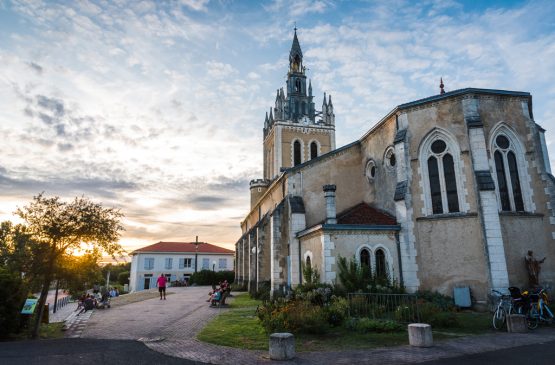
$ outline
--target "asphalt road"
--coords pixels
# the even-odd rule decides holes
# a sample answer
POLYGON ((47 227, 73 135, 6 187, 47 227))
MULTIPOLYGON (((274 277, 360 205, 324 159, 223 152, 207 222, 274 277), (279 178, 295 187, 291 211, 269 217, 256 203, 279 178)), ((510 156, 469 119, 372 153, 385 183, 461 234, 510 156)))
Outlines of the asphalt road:
POLYGON ((419 364, 421 365, 490 365, 494 364, 511 365, 551 365, 555 364, 555 341, 550 341, 544 343, 511 348, 502 350, 481 353, 453 358, 447 358, 419 364))
POLYGON ((200 363, 182 359, 174 358, 149 349, 143 343, 131 340, 106 340, 77 338, 75 339, 65 339, 11 342, 0 342, 0 364, 5 365, 39 364, 44 365, 71 365, 75 364, 84 365, 101 365, 105 364, 114 365, 124 364, 143 365, 155 365, 159 364, 178 365, 198 364, 200 363))
MULTIPOLYGON (((35 364, 46 365, 71 365, 75 364, 84 365, 115 364, 152 365, 197 364, 201 363, 172 357, 150 350, 142 343, 131 340, 66 339, 59 339, 55 340, 28 341, 18 342, 0 342, 0 364, 5 365, 35 364)), ((550 365, 555 364, 555 341, 551 341, 540 344, 524 346, 472 355, 453 358, 446 358, 430 362, 420 363, 422 365, 487 365, 493 364, 514 365, 550 365)), ((383 365, 389 364, 386 360, 383 365)))

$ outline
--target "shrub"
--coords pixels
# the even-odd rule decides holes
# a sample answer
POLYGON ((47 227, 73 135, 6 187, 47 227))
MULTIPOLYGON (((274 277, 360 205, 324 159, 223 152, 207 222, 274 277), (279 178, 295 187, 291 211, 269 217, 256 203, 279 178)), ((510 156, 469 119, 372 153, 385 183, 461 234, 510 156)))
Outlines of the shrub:
POLYGON ((326 319, 326 314, 322 307, 313 305, 310 302, 302 300, 293 300, 287 301, 283 298, 272 302, 267 302, 258 308, 257 313, 262 325, 267 333, 280 332, 303 333, 323 333, 327 331, 328 327, 326 319))
POLYGON ((0 267, 0 338, 7 338, 10 334, 14 334, 20 332, 20 321, 22 320, 20 312, 25 301, 26 295, 25 291, 22 288, 22 282, 18 273, 13 273, 6 269, 0 267))
POLYGON ((293 292, 293 299, 305 300, 309 301, 313 304, 322 306, 328 304, 331 298, 332 294, 332 287, 328 284, 309 284, 297 286, 293 292))
POLYGON ((270 299, 271 283, 270 281, 263 281, 258 284, 258 289, 257 291, 255 286, 255 290, 251 290, 250 294, 251 298, 264 301, 269 301, 270 299))
POLYGON ((342 324, 348 314, 349 307, 348 302, 345 298, 333 296, 331 298, 330 304, 325 308, 325 312, 327 316, 327 322, 332 326, 338 326, 342 324))
POLYGON ((416 293, 419 299, 432 303, 439 308, 444 311, 450 311, 454 309, 454 303, 453 298, 439 293, 437 291, 433 292, 431 291, 423 290, 421 291, 417 291, 416 293))
POLYGON ((220 271, 202 270, 192 274, 190 278, 190 284, 203 285, 216 285, 220 282, 226 280, 231 284, 234 280, 235 275, 234 271, 220 271))
POLYGON ((347 321, 346 326, 348 329, 356 331, 360 333, 376 332, 380 333, 389 332, 395 332, 403 330, 403 326, 398 323, 394 321, 388 320, 376 320, 365 317, 360 319, 351 318, 347 321))
POLYGON ((354 257, 348 261, 343 257, 339 257, 337 263, 339 271, 338 277, 341 284, 347 293, 363 292, 366 293, 378 293, 401 294, 405 293, 405 288, 388 274, 385 276, 379 276, 372 273, 370 267, 360 264, 354 257))
POLYGON ((444 328, 448 328, 459 327, 460 324, 454 312, 442 310, 442 308, 436 304, 431 302, 426 302, 420 301, 419 305, 420 319, 421 322, 430 324, 434 327, 444 328))

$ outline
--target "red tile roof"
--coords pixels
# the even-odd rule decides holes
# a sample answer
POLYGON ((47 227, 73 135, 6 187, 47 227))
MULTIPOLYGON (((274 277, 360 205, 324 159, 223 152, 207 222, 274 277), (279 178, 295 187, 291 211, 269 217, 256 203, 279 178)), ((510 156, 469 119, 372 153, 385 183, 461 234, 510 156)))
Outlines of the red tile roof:
MULTIPOLYGON (((160 242, 138 249, 132 252, 132 254, 144 252, 168 252, 191 253, 195 253, 196 251, 195 242, 160 242)), ((198 253, 228 254, 234 254, 233 250, 226 249, 218 246, 202 242, 198 242, 198 253)))
POLYGON ((396 219, 388 214, 370 206, 365 203, 361 203, 340 213, 337 217, 338 224, 367 225, 397 225, 396 219))

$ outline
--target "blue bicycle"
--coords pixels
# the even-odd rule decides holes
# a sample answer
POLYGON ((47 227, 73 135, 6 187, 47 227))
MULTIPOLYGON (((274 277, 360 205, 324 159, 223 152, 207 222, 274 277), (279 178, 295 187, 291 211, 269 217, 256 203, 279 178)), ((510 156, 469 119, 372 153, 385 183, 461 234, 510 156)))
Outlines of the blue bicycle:
MULTIPOLYGON (((552 312, 548 306, 548 297, 546 292, 542 287, 539 290, 533 293, 528 295, 530 302, 530 306, 527 315, 528 329, 534 329, 538 327, 539 323, 552 324, 554 320, 554 316, 552 312)), ((525 291, 522 295, 526 295, 525 291)))

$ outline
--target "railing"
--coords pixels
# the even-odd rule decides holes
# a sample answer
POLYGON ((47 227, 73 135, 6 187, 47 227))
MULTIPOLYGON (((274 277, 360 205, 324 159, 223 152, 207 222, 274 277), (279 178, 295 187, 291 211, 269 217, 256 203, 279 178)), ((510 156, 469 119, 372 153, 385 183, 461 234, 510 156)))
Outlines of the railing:
POLYGON ((56 306, 52 306, 51 309, 55 314, 54 309, 55 307, 56 311, 60 309, 69 303, 70 299, 70 296, 66 296, 57 300, 57 302, 56 306))
POLYGON ((394 320, 401 323, 419 322, 420 316, 416 294, 392 294, 370 293, 348 293, 349 311, 349 316, 354 317, 368 317, 373 319, 388 320, 394 320))

